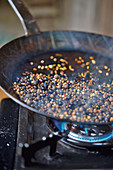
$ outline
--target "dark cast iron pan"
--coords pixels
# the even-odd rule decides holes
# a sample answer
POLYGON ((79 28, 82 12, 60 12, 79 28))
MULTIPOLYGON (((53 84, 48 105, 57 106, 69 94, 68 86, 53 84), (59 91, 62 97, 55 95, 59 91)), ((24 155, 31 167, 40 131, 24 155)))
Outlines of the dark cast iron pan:
MULTIPOLYGON (((99 56, 97 57, 104 56, 112 59, 113 57, 113 38, 102 35, 95 34, 75 31, 55 31, 41 32, 32 16, 31 15, 24 4, 21 0, 8 0, 20 19, 23 25, 25 32, 25 36, 16 39, 3 46, 0 50, 0 87, 8 96, 21 105, 26 108, 44 116, 54 118, 53 116, 47 115, 47 114, 43 112, 39 112, 35 109, 27 105, 19 99, 19 98, 14 92, 12 89, 12 84, 15 79, 21 71, 20 69, 22 64, 27 61, 27 59, 50 52, 69 51, 76 51, 81 55, 84 53, 99 56)), ((70 121, 69 119, 65 119, 65 121, 70 121)), ((60 119, 58 118, 54 117, 56 118, 54 119, 60 119)), ((88 123, 86 124, 90 123, 92 122, 86 122, 88 123)))

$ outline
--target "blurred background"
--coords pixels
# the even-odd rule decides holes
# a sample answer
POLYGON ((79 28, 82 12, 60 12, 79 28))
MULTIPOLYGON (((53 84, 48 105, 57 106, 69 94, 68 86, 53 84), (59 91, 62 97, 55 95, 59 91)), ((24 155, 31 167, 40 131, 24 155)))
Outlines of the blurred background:
MULTIPOLYGON (((56 30, 77 30, 81 31, 98 33, 106 35, 113 36, 113 0, 24 0, 24 1, 27 5, 32 15, 34 16, 38 23, 41 30, 41 31, 56 30)), ((24 35, 24 31, 20 22, 18 18, 8 3, 7 0, 0 0, 0 46, 1 46, 6 43, 19 36, 24 35)), ((2 97, 6 97, 4 93, 0 91, 0 100, 1 98, 2 97)))
MULTIPOLYGON (((104 34, 113 36, 113 0, 24 0, 33 16, 34 16, 39 24, 39 26, 42 31, 53 30, 76 30, 92 32, 104 34)), ((23 29, 19 20, 10 6, 7 1, 9 0, 0 0, 0 45, 1 45, 19 36, 24 34, 24 33, 23 29)))

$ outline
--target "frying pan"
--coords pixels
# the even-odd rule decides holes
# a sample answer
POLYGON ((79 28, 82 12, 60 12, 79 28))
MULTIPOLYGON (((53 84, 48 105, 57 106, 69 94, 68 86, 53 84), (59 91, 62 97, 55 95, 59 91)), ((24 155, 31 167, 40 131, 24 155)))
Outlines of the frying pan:
MULTIPOLYGON (((70 51, 74 51, 79 53, 79 55, 86 54, 95 55, 101 60, 101 56, 111 59, 111 65, 113 65, 113 38, 111 37, 106 36, 97 34, 89 33, 74 31, 55 31, 41 32, 36 22, 31 15, 25 5, 21 0, 8 0, 11 5, 17 14, 21 21, 25 31, 25 36, 16 39, 3 46, 0 50, 0 87, 8 96, 21 105, 26 108, 44 116, 53 118, 59 120, 59 118, 48 115, 44 112, 40 112, 37 110, 29 106, 19 99, 19 98, 15 93, 12 88, 12 84, 17 76, 19 76, 19 75, 21 71, 21 65, 23 65, 27 60, 28 59, 37 56, 37 61, 39 55, 46 55, 46 53, 52 52, 52 53, 56 52, 65 51, 65 52, 70 51)), ((69 122, 73 122, 70 119, 66 118, 64 120, 69 122)), ((92 124, 96 122, 94 122, 87 122, 87 124, 92 124)), ((104 122, 102 124, 107 124, 113 122, 104 122)), ((73 123, 80 123, 82 122, 78 122, 74 121, 73 123)), ((70 60, 71 62, 74 60, 70 60)))

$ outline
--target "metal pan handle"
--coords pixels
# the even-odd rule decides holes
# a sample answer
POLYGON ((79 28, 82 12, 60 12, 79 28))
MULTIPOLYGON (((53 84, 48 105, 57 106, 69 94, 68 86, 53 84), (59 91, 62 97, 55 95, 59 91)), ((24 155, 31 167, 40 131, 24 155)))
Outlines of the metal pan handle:
POLYGON ((12 7, 19 18, 23 26, 25 33, 26 36, 35 34, 39 34, 41 33, 39 28, 35 20, 32 15, 31 15, 29 11, 22 0, 8 0, 8 1, 12 7))

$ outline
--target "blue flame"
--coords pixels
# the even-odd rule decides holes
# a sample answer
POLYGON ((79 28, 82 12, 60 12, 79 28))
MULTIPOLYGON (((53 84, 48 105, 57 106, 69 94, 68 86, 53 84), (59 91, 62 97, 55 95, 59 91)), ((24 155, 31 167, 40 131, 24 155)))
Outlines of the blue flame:
POLYGON ((70 132, 68 136, 73 139, 75 140, 79 140, 79 141, 92 143, 93 142, 100 142, 108 140, 112 138, 113 136, 113 132, 110 133, 104 136, 100 137, 91 137, 91 138, 79 136, 71 132, 70 132))
POLYGON ((88 135, 88 131, 87 126, 84 128, 87 135, 88 135))
POLYGON ((65 128, 66 122, 64 122, 53 120, 53 121, 58 129, 59 129, 60 132, 64 131, 66 127, 65 128))
MULTIPOLYGON (((85 136, 79 135, 75 133, 70 131, 68 134, 68 138, 69 137, 75 140, 79 140, 85 142, 91 142, 89 143, 96 142, 100 142, 108 140, 112 138, 113 138, 113 131, 112 131, 109 133, 105 135, 97 137, 96 136, 94 137, 85 136)), ((65 122, 54 120, 53 121, 60 132, 63 132, 64 130, 68 130, 66 125, 70 123, 66 122, 65 122)), ((84 128, 86 135, 88 135, 88 129, 87 125, 83 126, 84 125, 80 125, 80 128, 84 128)), ((112 126, 113 128, 113 123, 112 126)))

